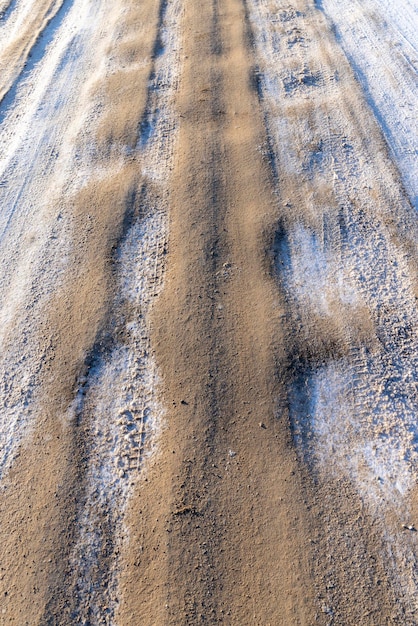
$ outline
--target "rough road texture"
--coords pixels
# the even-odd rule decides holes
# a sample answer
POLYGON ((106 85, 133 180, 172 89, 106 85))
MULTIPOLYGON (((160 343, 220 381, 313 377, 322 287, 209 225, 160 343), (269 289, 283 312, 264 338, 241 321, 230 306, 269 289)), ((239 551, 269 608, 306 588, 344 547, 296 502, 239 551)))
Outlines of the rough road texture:
POLYGON ((417 429, 418 312, 417 307, 416 124, 417 11, 412 1, 402 0, 399 15, 386 0, 345 3, 339 0, 217 0, 201 3, 184 0, 29 2, 0 0, 0 270, 0 529, 0 625, 216 625, 417 625, 417 429))

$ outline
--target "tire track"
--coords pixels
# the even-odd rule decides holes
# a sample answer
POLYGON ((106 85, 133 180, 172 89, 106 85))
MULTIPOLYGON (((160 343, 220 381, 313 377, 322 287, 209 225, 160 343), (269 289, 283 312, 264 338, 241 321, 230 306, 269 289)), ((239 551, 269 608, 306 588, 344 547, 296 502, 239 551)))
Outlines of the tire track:
POLYGON ((417 324, 415 268, 416 242, 415 216, 371 116, 365 113, 362 97, 324 19, 311 3, 250 2, 250 12, 260 64, 259 91, 278 167, 277 193, 282 215, 275 242, 275 262, 279 281, 286 294, 286 318, 289 325, 288 366, 289 411, 295 440, 303 458, 317 477, 319 493, 330 509, 317 508, 324 522, 317 555, 318 603, 331 624, 374 623, 384 617, 391 623, 415 623, 415 538, 402 530, 402 519, 409 519, 416 466, 415 421, 417 401, 414 361, 418 352, 413 330, 417 324), (372 519, 360 528, 353 518, 362 515, 363 501, 372 519), (345 561, 343 572, 334 560, 327 562, 324 557, 331 550, 345 561), (371 600, 367 589, 380 579, 379 601, 371 600), (396 593, 402 605, 392 594, 389 580, 396 580, 396 593))
MULTIPOLYGON (((322 12, 327 1, 229 0, 198 4, 190 0, 111 4, 65 0, 44 30, 45 41, 30 39, 33 56, 3 103, 1 181, 0 300, 1 304, 0 421, 2 488, 0 508, 4 558, 0 572, 1 624, 249 624, 416 624, 416 534, 407 529, 414 522, 412 497, 418 464, 417 401, 416 219, 378 129, 322 12), (267 256, 275 232, 271 264, 267 256)), ((10 33, 30 5, 17 5, 0 32, 10 33)), ((40 6, 33 20, 44 29, 45 17, 40 6)))
POLYGON ((153 316, 153 333, 158 364, 163 378, 167 425, 161 440, 161 462, 141 485, 131 511, 130 526, 137 529, 128 561, 131 569, 123 578, 128 600, 120 614, 121 623, 217 624, 222 623, 309 623, 314 613, 309 558, 306 548, 306 527, 311 521, 300 494, 301 472, 288 438, 287 423, 275 418, 275 398, 281 395, 272 343, 280 345, 282 339, 273 302, 276 292, 264 254, 273 221, 268 168, 258 147, 265 145, 262 121, 251 78, 253 61, 242 2, 233 0, 221 4, 185 2, 183 24, 184 63, 176 101, 181 121, 171 188, 171 214, 166 281, 153 316))
POLYGON ((85 469, 85 493, 81 499, 76 527, 78 536, 70 559, 71 575, 65 586, 68 604, 67 623, 88 621, 93 624, 115 624, 120 593, 118 587, 120 567, 120 553, 128 548, 130 531, 125 524, 125 514, 133 491, 147 460, 156 449, 164 411, 157 398, 159 383, 150 341, 149 319, 154 299, 160 292, 163 277, 167 230, 168 197, 166 183, 171 167, 175 136, 172 98, 177 85, 178 53, 177 49, 179 4, 163 2, 160 6, 145 108, 134 153, 130 148, 129 158, 134 158, 141 170, 141 183, 135 182, 127 205, 121 239, 114 244, 114 270, 119 289, 106 327, 100 335, 85 366, 88 375, 81 377, 73 408, 75 420, 81 425, 88 441, 87 465, 85 469), (153 120, 151 125, 143 120, 153 120))
MULTIPOLYGON (((88 25, 77 23, 79 18, 90 17, 102 21, 106 6, 79 2, 69 15, 53 44, 35 72, 40 83, 29 89, 29 97, 26 103, 19 102, 10 112, 11 125, 2 125, 4 163, 11 160, 1 191, 3 215, 10 221, 1 243, 0 258, 2 269, 1 282, 2 356, 0 368, 2 376, 2 410, 0 415, 2 452, 2 485, 0 503, 1 526, 4 530, 2 550, 4 567, 0 579, 2 602, 0 622, 6 624, 38 623, 48 597, 65 564, 60 557, 67 548, 62 549, 62 543, 71 542, 70 526, 73 510, 72 480, 76 472, 77 452, 62 417, 68 391, 66 376, 71 377, 71 359, 65 361, 65 374, 55 364, 61 349, 57 327, 50 323, 51 313, 64 303, 61 323, 67 336, 72 332, 67 323, 71 299, 64 296, 65 274, 70 273, 78 245, 74 211, 64 211, 63 186, 71 155, 73 135, 83 121, 88 68, 96 67, 103 42, 88 25), (68 55, 63 63, 60 54, 68 42, 68 30, 75 30, 81 33, 78 43, 83 53, 83 36, 91 46, 88 61, 68 55), (31 136, 25 136, 29 125, 31 136)), ((83 340, 83 320, 77 319, 71 349, 77 362, 79 342, 83 340)), ((81 172, 72 168, 72 181, 81 172)), ((95 322, 94 310, 90 320, 93 333, 95 322)), ((82 290, 82 280, 78 280, 77 287, 82 290)), ((106 16, 111 22, 111 11, 106 16)), ((83 269, 88 273, 88 263, 83 269)))
MULTIPOLYGON (((54 207, 55 191, 51 194, 50 189, 60 189, 62 172, 65 166, 58 155, 65 143, 68 114, 66 106, 73 105, 84 84, 71 83, 71 78, 87 69, 84 60, 66 48, 68 34, 74 27, 72 20, 80 18, 80 11, 76 11, 69 19, 60 35, 58 46, 52 47, 35 73, 40 88, 29 89, 28 99, 34 103, 25 110, 24 103, 18 103, 10 109, 8 120, 0 127, 3 141, 2 184, 0 188, 1 211, 0 292, 2 330, 0 339, 3 347, 0 369, 2 376, 1 396, 3 407, 0 418, 2 446, 0 458, 1 476, 5 476, 22 442, 31 432, 36 413, 35 407, 52 340, 43 347, 37 338, 43 323, 39 310, 47 304, 53 290, 58 288, 68 262, 70 246, 69 221, 54 207), (67 51, 66 64, 62 62, 62 50, 67 51), (30 126, 30 137, 24 135, 30 126), (19 333, 17 341, 12 329, 19 333)), ((92 39, 87 29, 75 40, 81 55, 87 39, 92 39)), ((97 15, 93 5, 90 16, 97 15)))
MULTIPOLYGON (((75 0, 68 1, 64 0, 54 13, 52 10, 52 15, 47 15, 40 29, 36 39, 30 47, 23 60, 19 59, 21 64, 20 69, 14 70, 18 72, 17 76, 7 84, 3 88, 0 92, 0 124, 3 124, 5 119, 10 111, 15 105, 17 96, 23 83, 27 83, 34 69, 40 61, 44 58, 48 48, 54 41, 55 36, 59 31, 71 9, 75 0)), ((8 63, 13 67, 12 63, 7 59, 8 63)))
POLYGON ((4 103, 5 98, 10 102, 15 95, 22 80, 42 57, 60 26, 72 3, 65 0, 61 2, 52 2, 47 1, 37 6, 37 10, 31 12, 30 7, 23 3, 22 8, 23 15, 17 14, 13 24, 6 23, 0 27, 5 44, 0 55, 0 67, 2 71, 2 82, 0 88, 0 104, 4 103))
POLYGON ((148 310, 160 287, 165 250, 167 197, 164 185, 170 169, 173 134, 166 125, 170 94, 175 85, 177 64, 173 48, 177 5, 170 6, 171 31, 164 21, 158 35, 169 51, 156 66, 155 81, 165 80, 165 87, 147 101, 160 107, 157 129, 144 150, 136 149, 138 123, 144 109, 152 46, 150 26, 155 18, 153 4, 136 5, 89 7, 89 11, 79 23, 84 3, 75 3, 58 33, 57 40, 31 76, 36 83, 26 103, 28 109, 14 129, 9 119, 19 119, 19 101, 6 120, 11 139, 5 167, 17 177, 5 180, 4 193, 17 206, 2 240, 2 250, 8 242, 14 256, 1 259, 11 272, 3 276, 3 295, 15 293, 20 280, 25 287, 2 313, 16 324, 18 315, 32 321, 21 340, 32 356, 18 359, 9 351, 6 367, 33 372, 32 361, 39 363, 39 376, 31 379, 31 395, 23 410, 15 406, 19 419, 13 433, 15 452, 25 436, 25 454, 17 454, 7 482, 7 497, 0 501, 0 516, 5 533, 4 554, 15 556, 1 579, 4 624, 21 624, 27 614, 29 623, 113 623, 116 598, 118 555, 130 537, 123 525, 123 510, 127 505, 127 495, 157 440, 159 405, 153 400, 158 382, 149 346, 148 310), (33 235, 32 222, 36 216, 40 237, 34 241, 32 256, 24 248, 25 240, 33 235), (15 164, 23 170, 25 160, 32 161, 22 185, 15 164), (31 124, 32 145, 25 139, 21 124, 31 124), (75 58, 64 54, 69 36, 77 54, 75 58), (86 37, 89 41, 88 63, 80 45, 86 37), (74 32, 71 18, 78 22, 74 32))
POLYGON ((348 12, 345 4, 332 0, 326 0, 323 4, 322 10, 331 24, 360 84, 387 141, 392 155, 398 166, 411 201, 417 210, 418 191, 416 184, 418 127, 415 114, 417 107, 417 80, 416 76, 418 65, 417 44, 413 34, 418 24, 417 17, 408 0, 394 10, 392 6, 380 0, 363 3, 355 2, 348 12), (410 35, 408 40, 404 34, 410 35))

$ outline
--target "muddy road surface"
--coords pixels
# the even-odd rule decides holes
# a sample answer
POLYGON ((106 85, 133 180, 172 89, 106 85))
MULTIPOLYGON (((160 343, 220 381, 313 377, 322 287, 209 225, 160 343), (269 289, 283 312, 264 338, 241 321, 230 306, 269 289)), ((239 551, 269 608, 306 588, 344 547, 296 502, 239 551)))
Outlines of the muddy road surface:
POLYGON ((418 315, 417 124, 418 10, 414 1, 272 0, 216 0, 200 3, 189 0, 56 0, 0 0, 0 624, 7 626, 138 626, 226 624, 237 626, 413 626, 418 624, 417 530, 418 526, 418 315))

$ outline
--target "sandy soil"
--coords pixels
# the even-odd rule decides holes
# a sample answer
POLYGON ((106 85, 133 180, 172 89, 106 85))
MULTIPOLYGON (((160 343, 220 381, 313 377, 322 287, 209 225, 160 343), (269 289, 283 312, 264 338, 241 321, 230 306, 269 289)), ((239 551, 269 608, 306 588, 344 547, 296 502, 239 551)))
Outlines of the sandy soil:
POLYGON ((336 0, 214 0, 205 4, 179 0, 142 1, 68 0, 60 2, 0 1, 0 344, 0 625, 112 625, 216 624, 274 626, 417 625, 418 434, 416 424, 418 355, 416 173, 416 9, 412 0, 402 0, 399 14, 384 0, 347 4, 336 0))

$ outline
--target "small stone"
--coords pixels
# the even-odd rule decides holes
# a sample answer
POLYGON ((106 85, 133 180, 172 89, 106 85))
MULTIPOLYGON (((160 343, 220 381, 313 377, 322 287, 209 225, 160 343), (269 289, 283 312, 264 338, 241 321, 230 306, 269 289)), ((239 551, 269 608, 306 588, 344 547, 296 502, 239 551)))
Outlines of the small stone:
POLYGON ((229 456, 232 458, 236 456, 236 452, 230 449, 229 452, 229 456))
POLYGON ((410 531, 415 531, 416 533, 416 529, 414 525, 412 524, 404 524, 403 523, 402 528, 406 529, 410 531))
POLYGON ((265 429, 266 429, 266 425, 262 422, 259 422, 259 427, 265 429))

